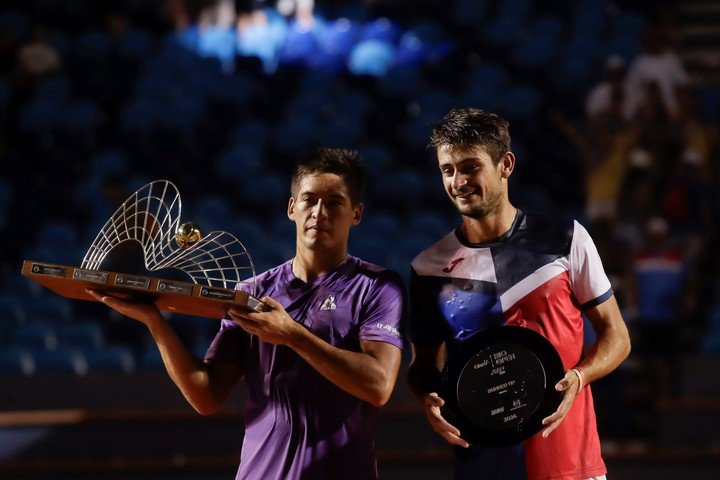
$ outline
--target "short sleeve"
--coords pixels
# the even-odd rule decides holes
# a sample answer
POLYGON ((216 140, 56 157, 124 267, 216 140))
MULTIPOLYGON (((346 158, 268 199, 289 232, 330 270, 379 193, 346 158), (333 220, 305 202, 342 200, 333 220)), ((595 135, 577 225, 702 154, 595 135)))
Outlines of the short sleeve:
POLYGON ((236 364, 242 366, 244 355, 248 347, 248 334, 238 325, 234 321, 223 318, 220 329, 214 338, 205 355, 205 359, 216 359, 236 364))
POLYGON ((368 291, 362 310, 362 317, 360 321, 359 338, 364 341, 377 341, 391 344, 400 349, 404 348, 403 335, 404 325, 406 314, 404 289, 401 279, 396 273, 388 270, 380 272, 368 291))
POLYGON ((598 251, 586 229, 575 220, 572 243, 570 253, 570 279, 574 295, 583 310, 586 310, 602 303, 611 297, 613 293, 610 282, 604 270, 598 251))

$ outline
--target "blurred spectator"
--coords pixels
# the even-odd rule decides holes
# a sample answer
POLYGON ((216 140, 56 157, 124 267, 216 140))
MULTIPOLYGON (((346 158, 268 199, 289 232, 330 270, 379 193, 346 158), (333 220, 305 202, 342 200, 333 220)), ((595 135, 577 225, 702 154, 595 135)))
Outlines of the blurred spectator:
POLYGON ((664 31, 659 27, 650 27, 645 33, 642 52, 631 62, 627 74, 628 110, 633 116, 645 102, 648 91, 646 87, 648 83, 656 83, 660 91, 662 101, 669 114, 674 117, 678 112, 678 106, 675 91, 676 86, 687 84, 689 79, 681 60, 677 54, 670 49, 664 31))
POLYGON ((702 154, 694 148, 687 148, 682 153, 675 172, 665 187, 661 203, 663 213, 668 222, 672 232, 682 238, 686 248, 686 254, 691 258, 695 258, 701 249, 703 239, 713 225, 712 210, 712 193, 709 178, 705 177, 702 165, 702 154))
POLYGON ((627 97, 627 86, 625 82, 626 71, 624 58, 616 55, 612 55, 606 60, 605 67, 605 75, 602 81, 592 88, 586 98, 586 115, 587 119, 591 120, 597 116, 610 113, 615 117, 619 112, 624 120, 631 117, 628 105, 625 101, 627 97))
POLYGON ((634 261, 634 290, 629 293, 636 306, 634 351, 643 362, 654 398, 667 398, 675 395, 678 390, 677 373, 678 360, 683 346, 680 339, 688 305, 693 297, 689 287, 689 267, 686 257, 681 249, 669 241, 667 220, 659 216, 653 216, 647 222, 645 243, 636 254, 634 261))
POLYGON ((29 42, 23 45, 18 52, 18 67, 21 77, 28 81, 33 82, 40 78, 51 74, 57 71, 61 64, 61 59, 56 49, 47 42, 46 37, 47 33, 45 27, 41 25, 37 25, 32 30, 29 42))
POLYGON ((314 22, 313 18, 314 0, 278 0, 276 6, 279 13, 286 17, 294 16, 297 22, 302 26, 306 28, 311 28, 314 22))

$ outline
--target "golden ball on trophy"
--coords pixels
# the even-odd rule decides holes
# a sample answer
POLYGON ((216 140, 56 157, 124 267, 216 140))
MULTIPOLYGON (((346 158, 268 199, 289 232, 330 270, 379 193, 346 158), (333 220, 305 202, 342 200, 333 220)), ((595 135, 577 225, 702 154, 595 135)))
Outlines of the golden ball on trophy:
POLYGON ((181 224, 175 235, 175 240, 180 248, 187 248, 198 242, 203 236, 199 225, 189 222, 181 224))

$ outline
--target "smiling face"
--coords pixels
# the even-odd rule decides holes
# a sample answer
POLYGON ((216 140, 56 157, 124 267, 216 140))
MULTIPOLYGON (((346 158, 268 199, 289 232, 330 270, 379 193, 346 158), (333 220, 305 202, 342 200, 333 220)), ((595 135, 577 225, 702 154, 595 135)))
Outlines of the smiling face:
POLYGON ((294 196, 290 198, 288 208, 288 217, 295 222, 296 226, 297 247, 317 252, 324 251, 328 253, 346 251, 347 247, 350 228, 357 225, 361 219, 363 206, 360 202, 353 206, 347 187, 342 176, 331 173, 319 173, 315 174, 307 174, 299 178, 294 196))
POLYGON ((446 192, 453 203, 462 215, 476 219, 480 219, 498 212, 503 204, 508 202, 508 185, 507 180, 513 170, 515 161, 514 156, 511 152, 505 152, 498 163, 494 164, 491 157, 484 147, 478 146, 466 149, 442 145, 437 148, 438 162, 446 192))

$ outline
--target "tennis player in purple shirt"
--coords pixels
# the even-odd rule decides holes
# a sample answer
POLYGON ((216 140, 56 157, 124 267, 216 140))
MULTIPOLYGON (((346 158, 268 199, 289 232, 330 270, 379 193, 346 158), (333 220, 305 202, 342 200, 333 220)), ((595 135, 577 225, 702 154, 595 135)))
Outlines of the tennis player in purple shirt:
POLYGON ((404 308, 403 289, 398 274, 348 255, 348 232, 362 220, 365 173, 356 152, 342 149, 319 148, 297 163, 293 172, 288 216, 296 225, 296 255, 292 259, 256 277, 257 293, 271 310, 254 314, 231 308, 203 361, 192 356, 154 306, 147 306, 98 295, 99 300, 147 325, 157 343, 169 373, 191 405, 201 414, 210 414, 219 410, 241 377, 247 386, 245 432, 237 479, 363 479, 378 478, 374 449, 374 426, 378 409, 387 402, 394 387, 401 359, 404 308))

